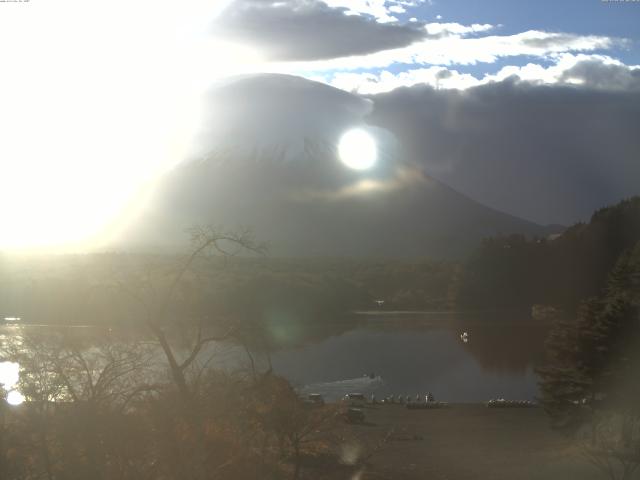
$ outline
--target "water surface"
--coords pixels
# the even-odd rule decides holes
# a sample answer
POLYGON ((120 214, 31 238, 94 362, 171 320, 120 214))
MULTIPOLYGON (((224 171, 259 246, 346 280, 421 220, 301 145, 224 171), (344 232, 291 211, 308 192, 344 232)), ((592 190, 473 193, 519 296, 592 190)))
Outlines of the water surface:
MULTIPOLYGON (((424 398, 426 392, 432 392, 436 399, 451 402, 477 402, 499 397, 534 400, 538 393, 537 380, 534 369, 543 359, 543 345, 548 327, 520 317, 476 315, 428 314, 408 314, 360 315, 349 319, 331 320, 316 324, 276 323, 269 328, 273 338, 269 355, 274 372, 285 377, 302 393, 321 393, 329 400, 337 400, 347 393, 375 394, 378 399, 391 394, 424 398), (469 335, 467 343, 460 337, 464 331, 469 335)), ((227 343, 210 346, 202 355, 215 352, 217 359, 212 364, 231 370, 249 367, 244 348, 227 343)), ((20 341, 21 331, 45 330, 47 326, 2 327, 0 334, 3 343, 20 341)), ((75 334, 95 339, 113 335, 120 341, 128 336, 114 333, 111 329, 90 328, 74 328, 75 334)), ((253 358, 259 368, 265 368, 265 355, 257 354, 253 358)), ((163 356, 158 354, 158 362, 163 362, 163 356)))
POLYGON ((422 395, 431 392, 439 399, 454 402, 476 402, 498 397, 534 400, 538 392, 534 368, 541 362, 547 327, 527 321, 503 321, 488 323, 468 318, 454 321, 448 316, 430 316, 422 317, 368 317, 354 329, 324 338, 316 342, 278 351, 272 356, 274 370, 287 378, 304 392, 322 393, 330 399, 336 399, 349 392, 374 393, 378 398, 389 395, 422 395), (468 332, 468 339, 466 343, 460 338, 462 332, 468 332))

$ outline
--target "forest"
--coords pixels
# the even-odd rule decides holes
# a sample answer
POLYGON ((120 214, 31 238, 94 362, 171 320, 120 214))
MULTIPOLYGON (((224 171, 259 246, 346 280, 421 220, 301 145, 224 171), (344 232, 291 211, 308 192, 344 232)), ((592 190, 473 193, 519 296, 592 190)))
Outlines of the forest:
POLYGON ((632 197, 616 205, 600 209, 593 214, 589 222, 576 224, 555 238, 527 238, 521 235, 508 235, 485 239, 462 266, 456 292, 456 305, 470 308, 530 308, 535 304, 550 305, 574 314, 582 300, 602 294, 609 274, 621 255, 630 250, 640 241, 640 197, 632 197))

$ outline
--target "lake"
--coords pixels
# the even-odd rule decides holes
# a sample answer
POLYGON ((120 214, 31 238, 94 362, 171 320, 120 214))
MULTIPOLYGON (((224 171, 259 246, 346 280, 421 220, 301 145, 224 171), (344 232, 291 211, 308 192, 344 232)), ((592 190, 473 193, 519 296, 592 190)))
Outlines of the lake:
MULTIPOLYGON (((347 393, 375 394, 378 400, 388 395, 417 396, 432 392, 437 400, 452 402, 478 402, 496 398, 535 400, 538 393, 537 380, 534 370, 543 360, 543 345, 549 327, 524 318, 490 314, 473 314, 423 313, 410 315, 398 313, 378 314, 372 313, 353 316, 348 320, 328 321, 314 326, 275 322, 271 327, 272 336, 278 340, 277 346, 272 346, 271 361, 274 372, 285 377, 302 393, 321 393, 329 400, 337 400, 347 393), (464 331, 468 335, 466 343, 461 336, 464 331)), ((218 359, 216 364, 223 368, 232 369, 247 365, 244 350, 236 346, 219 344, 211 349, 217 351, 218 359)), ((21 328, 34 329, 47 327, 4 327, 1 336, 4 342, 17 338, 21 328)), ((256 361, 264 367, 264 358, 257 356, 256 361)))
POLYGON ((320 393, 330 400, 335 400, 350 392, 375 394, 378 399, 390 395, 424 395, 429 391, 439 400, 454 402, 476 402, 498 397, 534 400, 538 393, 537 379, 533 369, 543 361, 543 345, 549 327, 526 320, 485 320, 474 315, 458 316, 439 314, 405 316, 390 314, 363 316, 354 328, 278 351, 271 357, 274 370, 288 379, 304 393, 320 393), (468 341, 464 342, 460 335, 467 331, 468 341))

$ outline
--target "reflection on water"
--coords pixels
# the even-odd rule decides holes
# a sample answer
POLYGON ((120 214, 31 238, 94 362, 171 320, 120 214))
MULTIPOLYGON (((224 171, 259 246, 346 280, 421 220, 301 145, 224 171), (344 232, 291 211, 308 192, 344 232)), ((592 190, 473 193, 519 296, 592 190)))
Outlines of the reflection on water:
POLYGON ((16 390, 12 390, 7 393, 6 400, 9 405, 16 406, 20 405, 25 401, 25 397, 18 391, 16 390))
POLYGON ((2 361, 0 364, 0 385, 6 390, 11 390, 14 386, 18 384, 19 380, 19 364, 15 362, 7 361, 2 361))
POLYGON ((546 327, 528 323, 517 326, 491 325, 480 328, 475 328, 464 348, 484 370, 507 375, 514 374, 524 374, 535 365, 541 362, 543 355, 543 345, 548 331, 546 327))
POLYGON ((498 397, 534 400, 538 393, 537 383, 534 368, 543 359, 543 344, 548 330, 547 326, 511 317, 502 319, 491 316, 471 315, 461 316, 435 314, 409 317, 377 315, 363 318, 357 326, 348 331, 335 336, 328 336, 312 344, 278 351, 273 356, 272 361, 275 371, 286 377, 306 393, 313 391, 326 395, 328 399, 335 400, 347 393, 374 393, 378 398, 389 395, 423 395, 430 391, 439 399, 454 402, 476 402, 498 397), (374 381, 364 376, 372 372, 379 378, 374 381), (467 332, 467 342, 461 341, 461 332, 467 332))
MULTIPOLYGON (((288 336, 284 344, 277 341, 282 335, 270 342, 270 360, 274 371, 288 379, 304 393, 323 393, 329 401, 338 399, 346 393, 374 393, 378 398, 389 395, 415 396, 433 392, 437 399, 452 402, 476 402, 498 397, 534 400, 538 392, 534 368, 541 360, 547 327, 527 321, 488 321, 477 316, 464 318, 441 314, 411 317, 383 316, 362 317, 345 321, 324 322, 320 325, 285 325, 275 331, 282 333, 282 328, 297 334, 288 336), (461 332, 467 332, 466 342, 462 341, 461 332)), ((244 349, 233 345, 216 343, 203 354, 217 354, 215 366, 227 369, 246 368, 247 358, 244 349)), ((130 341, 141 334, 119 334, 108 329, 76 329, 75 335, 85 338, 85 348, 106 341, 130 341)), ((8 391, 19 381, 17 363, 0 362, 0 380, 8 391)), ((25 327, 0 329, 0 341, 4 344, 19 342, 23 331, 43 327, 25 327)), ((159 354, 158 362, 164 361, 159 354)))
POLYGON ((23 395, 19 391, 15 389, 19 382, 20 378, 19 369, 20 367, 18 363, 9 361, 2 361, 0 364, 0 398, 6 395, 6 400, 9 405, 17 406, 23 403, 25 399, 23 395))
POLYGON ((317 393, 321 393, 325 399, 332 400, 338 400, 347 393, 361 393, 367 395, 381 391, 384 386, 384 380, 379 376, 371 378, 367 374, 357 378, 333 381, 306 384, 299 388, 299 391, 304 394, 317 393))
POLYGON ((483 401, 498 396, 506 398, 534 399, 537 394, 536 378, 533 372, 533 358, 527 358, 514 347, 496 355, 488 348, 495 340, 490 332, 488 340, 480 340, 483 334, 482 329, 473 333, 473 340, 463 345, 452 331, 444 328, 429 328, 422 331, 417 330, 377 331, 364 327, 304 348, 278 352, 273 357, 274 370, 299 385, 314 385, 330 399, 335 399, 355 388, 366 390, 359 393, 376 393, 377 397, 389 395, 423 395, 430 391, 440 399, 455 402, 483 401), (374 384, 354 385, 337 382, 341 380, 358 378, 373 370, 383 380, 374 384), (513 368, 509 368, 509 353, 518 352, 513 358, 513 368), (479 347, 473 348, 474 341, 479 343, 479 347), (321 391, 321 386, 329 387, 321 391))

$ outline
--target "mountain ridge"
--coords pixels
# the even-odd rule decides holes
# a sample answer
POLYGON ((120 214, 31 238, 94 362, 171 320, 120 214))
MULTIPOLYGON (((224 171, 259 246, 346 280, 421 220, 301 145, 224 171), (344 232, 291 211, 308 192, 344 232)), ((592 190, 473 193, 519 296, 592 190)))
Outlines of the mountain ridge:
POLYGON ((196 154, 170 171, 156 186, 150 206, 126 232, 129 243, 150 244, 170 240, 178 244, 183 231, 193 224, 223 225, 228 228, 250 227, 258 239, 271 243, 273 256, 351 256, 459 258, 471 250, 481 238, 499 234, 520 233, 532 236, 545 236, 556 231, 482 205, 430 176, 418 165, 403 159, 403 148, 389 131, 366 124, 365 117, 371 106, 355 95, 303 79, 295 80, 296 92, 289 92, 290 76, 278 83, 279 76, 244 77, 238 90, 233 82, 225 83, 223 90, 211 92, 212 111, 225 118, 223 126, 219 120, 204 124, 196 154), (364 128, 376 139, 380 154, 376 166, 368 171, 350 170, 339 160, 336 147, 341 134, 352 128, 364 128))

